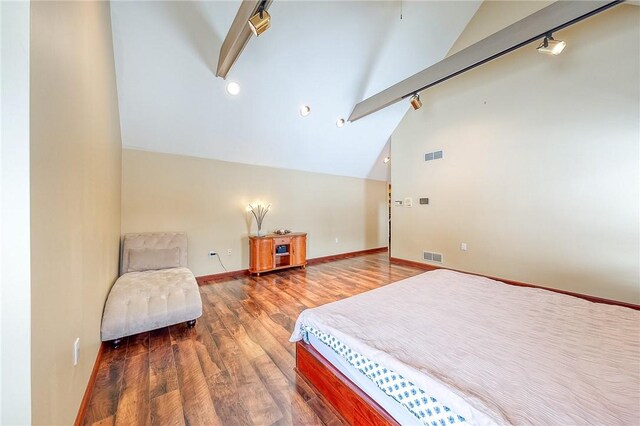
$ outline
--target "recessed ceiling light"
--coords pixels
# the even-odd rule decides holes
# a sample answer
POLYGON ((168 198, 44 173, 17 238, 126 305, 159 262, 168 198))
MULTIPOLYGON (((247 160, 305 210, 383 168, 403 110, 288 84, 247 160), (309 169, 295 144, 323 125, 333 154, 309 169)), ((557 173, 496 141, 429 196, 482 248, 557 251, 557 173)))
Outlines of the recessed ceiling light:
POLYGON ((390 162, 390 157, 385 157, 383 161, 385 165, 386 164, 390 162))
POLYGON ((240 91, 240 85, 236 82, 232 82, 229 82, 226 87, 226 91, 231 95, 237 95, 240 91))
POLYGON ((339 128, 343 127, 345 124, 345 120, 341 118, 336 121, 336 126, 339 128))
POLYGON ((305 117, 309 115, 311 110, 309 106, 308 105, 304 105, 300 107, 299 111, 301 115, 301 116, 305 117))

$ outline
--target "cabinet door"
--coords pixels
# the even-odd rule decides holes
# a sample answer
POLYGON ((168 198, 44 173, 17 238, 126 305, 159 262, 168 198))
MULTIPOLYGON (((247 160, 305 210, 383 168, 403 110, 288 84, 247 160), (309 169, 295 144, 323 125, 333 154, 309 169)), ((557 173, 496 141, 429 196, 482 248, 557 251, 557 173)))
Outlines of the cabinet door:
POLYGON ((297 236, 291 238, 291 265, 306 265, 306 236, 297 236))
POLYGON ((270 238, 252 238, 250 245, 250 272, 257 272, 274 269, 274 241, 270 238))

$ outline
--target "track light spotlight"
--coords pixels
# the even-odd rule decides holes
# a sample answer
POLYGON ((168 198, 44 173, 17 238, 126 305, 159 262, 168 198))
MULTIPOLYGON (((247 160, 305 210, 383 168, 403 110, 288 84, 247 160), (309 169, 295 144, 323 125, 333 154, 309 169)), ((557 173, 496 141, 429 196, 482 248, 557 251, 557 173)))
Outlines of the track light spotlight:
POLYGON ((254 35, 258 36, 267 30, 270 26, 270 17, 269 13, 265 9, 265 5, 266 1, 262 1, 259 6, 256 14, 255 14, 249 19, 248 24, 254 35))
POLYGON ((388 156, 384 158, 383 162, 384 164, 388 164, 390 161, 390 156, 389 158, 388 156))
POLYGON ((539 53, 554 55, 559 55, 563 51, 566 46, 566 42, 561 40, 555 40, 550 32, 545 37, 543 41, 537 49, 539 53))
POLYGON ((414 110, 417 110, 421 108, 422 106, 422 102, 421 102, 419 94, 414 94, 410 99, 410 103, 414 110))
POLYGON ((339 128, 343 127, 345 124, 345 120, 341 118, 336 121, 336 126, 339 128))

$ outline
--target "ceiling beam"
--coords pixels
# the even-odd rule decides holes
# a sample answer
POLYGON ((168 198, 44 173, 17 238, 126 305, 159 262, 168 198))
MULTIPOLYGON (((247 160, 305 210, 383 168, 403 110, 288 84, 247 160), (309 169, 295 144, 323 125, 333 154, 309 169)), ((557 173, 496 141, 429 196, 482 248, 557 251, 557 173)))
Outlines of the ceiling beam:
MULTIPOLYGON (((253 34, 248 24, 248 20, 258 11, 258 8, 262 2, 261 0, 243 0, 220 50, 218 64, 216 72, 216 77, 221 77, 225 79, 230 70, 237 60, 253 34)), ((266 0, 264 7, 266 11, 273 1, 271 0, 266 0)))
POLYGON ((371 114, 428 88, 544 37, 548 32, 554 32, 623 2, 623 0, 611 1, 584 1, 578 0, 568 1, 560 0, 472 45, 454 54, 410 77, 358 103, 354 108, 348 120, 352 122, 371 114))

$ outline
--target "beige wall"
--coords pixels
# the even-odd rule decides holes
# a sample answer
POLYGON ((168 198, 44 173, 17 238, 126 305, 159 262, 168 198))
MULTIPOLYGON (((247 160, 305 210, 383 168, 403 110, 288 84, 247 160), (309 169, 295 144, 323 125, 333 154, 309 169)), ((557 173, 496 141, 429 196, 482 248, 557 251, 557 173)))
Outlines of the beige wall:
POLYGON ((32 419, 35 424, 71 424, 75 418, 94 363, 99 345, 101 315, 106 296, 117 275, 120 225, 121 147, 109 6, 108 2, 32 2, 31 9, 31 130, 32 364, 32 419), (75 338, 81 337, 80 365, 73 367, 72 350, 75 338))
POLYGON ((227 270, 248 269, 248 234, 256 231, 255 220, 251 221, 246 209, 247 204, 259 199, 272 203, 272 209, 266 216, 263 227, 268 230, 284 227, 296 231, 308 232, 307 258, 386 246, 385 182, 257 166, 167 154, 154 153, 125 149, 123 153, 122 232, 169 231, 186 231, 189 238, 189 265, 196 276, 223 272, 218 260, 207 257, 210 250, 218 250, 227 270), (232 255, 226 255, 230 247, 232 255))
MULTIPOLYGON (((555 36, 568 42, 565 52, 556 58, 538 54, 535 43, 423 92, 424 106, 417 112, 409 111, 391 138, 393 198, 415 197, 413 208, 394 207, 392 214, 392 256, 420 262, 423 250, 442 253, 447 267, 615 299, 640 303, 639 185, 640 95, 639 90, 640 8, 622 5, 559 32, 555 36), (444 159, 424 163, 423 153, 444 149, 444 159), (415 205, 419 196, 431 198, 428 206, 415 205), (469 244, 467 252, 459 250, 462 242, 469 244)), ((518 7, 517 3, 493 2, 483 6, 470 25, 469 30, 504 25, 493 21, 495 16, 510 15, 509 8, 518 7)), ((478 35, 466 34, 467 43, 478 35)))

